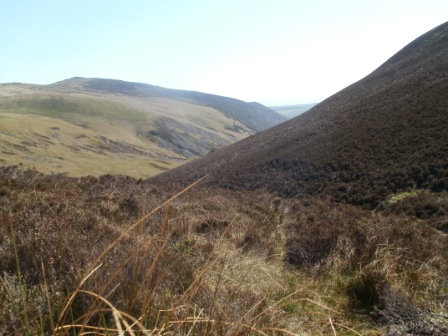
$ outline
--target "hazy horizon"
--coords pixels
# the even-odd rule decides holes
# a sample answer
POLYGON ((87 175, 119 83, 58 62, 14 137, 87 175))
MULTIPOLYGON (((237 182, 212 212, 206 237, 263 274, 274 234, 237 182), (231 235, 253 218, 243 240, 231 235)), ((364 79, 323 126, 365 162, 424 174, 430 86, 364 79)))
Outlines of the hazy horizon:
POLYGON ((0 55, 0 83, 17 82, 39 84, 48 84, 76 76, 106 78, 145 83, 170 88, 198 91, 236 98, 247 101, 257 101, 269 106, 317 103, 369 74, 407 44, 429 30, 445 22, 448 5, 446 1, 429 0, 423 3, 416 1, 391 1, 362 2, 345 0, 337 2, 317 1, 306 3, 289 0, 281 1, 228 1, 224 3, 197 0, 161 2, 136 0, 124 3, 120 1, 94 2, 82 0, 68 3, 48 0, 36 2, 19 0, 4 3, 0 16, 0 28, 4 51, 0 55))

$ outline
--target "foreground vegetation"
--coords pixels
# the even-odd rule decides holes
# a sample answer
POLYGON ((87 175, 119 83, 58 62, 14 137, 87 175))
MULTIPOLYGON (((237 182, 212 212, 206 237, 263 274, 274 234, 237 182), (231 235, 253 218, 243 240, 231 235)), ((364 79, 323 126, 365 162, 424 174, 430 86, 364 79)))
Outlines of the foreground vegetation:
POLYGON ((375 212, 322 199, 285 200, 267 194, 220 191, 194 186, 177 194, 177 188, 121 176, 84 177, 78 179, 55 175, 50 177, 10 167, 0 171, 0 333, 32 335, 50 334, 61 335, 87 334, 210 335, 336 335, 356 335, 407 334, 444 335, 447 331, 448 277, 448 238, 443 231, 444 193, 436 194, 422 192, 394 197, 375 212), (411 209, 425 208, 422 203, 438 207, 436 221, 428 212, 418 217, 411 209))

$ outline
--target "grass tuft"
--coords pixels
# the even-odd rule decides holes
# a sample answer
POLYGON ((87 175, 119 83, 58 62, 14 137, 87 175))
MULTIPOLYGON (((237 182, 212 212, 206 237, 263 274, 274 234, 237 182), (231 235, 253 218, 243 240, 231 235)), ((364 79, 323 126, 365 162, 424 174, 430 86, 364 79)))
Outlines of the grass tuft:
POLYGON ((90 334, 155 335, 354 335, 376 335, 388 325, 400 323, 403 328, 412 328, 412 320, 419 320, 419 327, 443 331, 447 288, 446 237, 422 219, 418 221, 408 216, 367 211, 354 206, 335 204, 327 200, 283 200, 266 194, 219 192, 194 185, 180 192, 148 181, 138 181, 120 176, 89 177, 77 179, 61 176, 47 176, 11 168, 2 168, 0 172, 0 218, 5 225, 0 226, 0 330, 3 334, 56 335, 90 334), (120 206, 132 199, 132 207, 120 206))

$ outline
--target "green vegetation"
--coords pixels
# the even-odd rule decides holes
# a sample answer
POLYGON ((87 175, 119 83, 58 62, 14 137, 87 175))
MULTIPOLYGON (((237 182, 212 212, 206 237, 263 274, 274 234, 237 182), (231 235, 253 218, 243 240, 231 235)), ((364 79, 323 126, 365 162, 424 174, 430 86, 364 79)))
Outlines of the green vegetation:
POLYGON ((21 165, 27 168, 37 167, 41 172, 50 173, 69 173, 73 176, 83 176, 91 174, 95 175, 120 172, 137 177, 148 177, 173 167, 179 163, 163 161, 163 153, 155 148, 151 151, 148 147, 132 145, 119 139, 112 140, 84 127, 57 119, 33 115, 1 114, 2 121, 0 125, 0 163, 21 165))
MULTIPOLYGON (((138 84, 104 80, 74 79, 47 86, 38 86, 15 84, 0 85, 0 117, 2 121, 0 128, 0 164, 7 165, 21 164, 24 168, 35 168, 44 173, 63 173, 71 176, 96 175, 111 173, 121 173, 142 178, 155 175, 198 157, 206 154, 213 148, 219 149, 254 133, 253 129, 228 116, 226 103, 237 106, 242 118, 247 113, 255 113, 252 105, 239 101, 197 93, 192 97, 201 102, 181 96, 177 97, 175 91, 138 84), (210 105, 216 105, 215 99, 220 102, 216 108, 210 105), (143 93, 139 91, 139 87, 144 88, 143 93)), ((264 128, 262 121, 257 127, 264 128)), ((266 112, 260 107, 261 115, 266 112)))
POLYGON ((114 120, 121 120, 133 122, 140 122, 147 121, 149 116, 143 111, 137 109, 133 109, 124 104, 103 98, 85 96, 54 94, 35 94, 4 99, 0 101, 0 107, 2 111, 9 113, 34 114, 60 119, 74 123, 81 121, 87 117, 106 118, 114 120))
POLYGON ((409 197, 414 197, 418 195, 421 191, 422 190, 412 190, 414 191, 403 192, 397 193, 399 194, 394 195, 388 200, 388 204, 390 205, 404 200, 409 197))

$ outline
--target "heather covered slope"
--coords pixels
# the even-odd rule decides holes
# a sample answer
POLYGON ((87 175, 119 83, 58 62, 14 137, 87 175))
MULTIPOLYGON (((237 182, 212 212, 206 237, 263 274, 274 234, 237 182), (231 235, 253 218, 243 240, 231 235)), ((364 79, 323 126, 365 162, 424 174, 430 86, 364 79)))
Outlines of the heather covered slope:
POLYGON ((189 160, 200 157, 216 149, 224 147, 283 121, 284 117, 261 105, 203 93, 165 89, 145 84, 103 79, 72 78, 55 84, 42 86, 13 83, 0 85, 0 165, 22 164, 26 168, 35 168, 44 173, 66 173, 73 176, 112 174, 120 173, 136 177, 147 177, 165 171, 189 160))
POLYGON ((432 228, 434 216, 415 219, 400 212, 420 211, 420 205, 430 204, 446 215, 437 219, 447 222, 447 193, 436 195, 423 193, 411 202, 397 200, 384 211, 368 211, 356 206, 332 203, 322 199, 282 199, 266 193, 192 188, 180 195, 181 189, 167 190, 167 184, 121 176, 84 177, 76 178, 57 175, 45 175, 4 166, 0 172, 0 325, 2 335, 43 335, 116 334, 125 321, 134 334, 219 336, 226 335, 448 335, 448 319, 446 311, 448 300, 448 235, 432 228))
POLYGON ((330 195, 334 200, 369 206, 376 206, 390 195, 405 190, 418 188, 440 191, 448 188, 448 23, 444 23, 418 38, 401 50, 371 74, 329 98, 302 115, 271 129, 167 173, 159 178, 185 178, 193 180, 207 173, 211 175, 209 183, 238 190, 264 189, 287 197, 322 194, 330 195))

